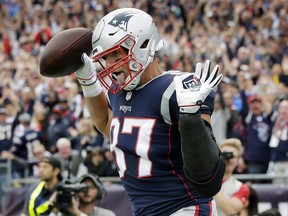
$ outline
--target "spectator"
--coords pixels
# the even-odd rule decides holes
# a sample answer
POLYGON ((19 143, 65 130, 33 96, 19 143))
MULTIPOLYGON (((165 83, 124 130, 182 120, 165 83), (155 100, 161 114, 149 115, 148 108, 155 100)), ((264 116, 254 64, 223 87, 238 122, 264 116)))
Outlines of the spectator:
MULTIPOLYGON (((12 100, 7 100, 4 104, 4 106, 6 110, 6 122, 12 124, 13 126, 13 130, 15 130, 15 124, 17 124, 17 117, 20 111, 21 110, 20 105, 18 100, 14 100, 10 99, 12 100)), ((14 136, 14 133, 13 134, 14 136)))
POLYGON ((51 216, 73 215, 90 216, 115 216, 114 212, 110 210, 99 207, 96 204, 97 201, 102 199, 105 195, 106 192, 103 183, 102 183, 97 175, 89 173, 84 175, 79 178, 78 182, 80 183, 84 183, 88 185, 88 191, 86 192, 79 192, 77 198, 79 198, 79 206, 75 196, 71 199, 73 199, 72 204, 74 205, 69 209, 63 209, 59 211, 58 207, 53 208, 53 212, 48 215, 51 216))
POLYGON ((32 189, 28 196, 25 211, 24 209, 25 214, 38 216, 43 215, 48 215, 51 211, 49 199, 55 191, 56 187, 62 179, 61 172, 61 162, 53 157, 46 157, 39 163, 39 177, 41 181, 35 186, 32 189))
MULTIPOLYGON (((76 150, 80 150, 80 149, 89 147, 91 148, 97 146, 97 137, 98 135, 90 118, 81 118, 79 121, 77 126, 76 127, 75 136, 72 132, 73 137, 71 138, 72 148, 76 150)), ((99 146, 102 147, 102 145, 99 146)))
POLYGON ((219 193, 214 197, 217 205, 218 216, 233 215, 237 215, 242 211, 246 209, 249 204, 249 195, 250 191, 247 185, 244 184, 232 176, 233 172, 237 166, 243 150, 242 145, 240 140, 235 138, 231 138, 225 140, 219 144, 221 150, 226 164, 226 170, 223 179, 222 187, 219 193))
POLYGON ((258 216, 281 216, 280 212, 276 209, 275 208, 271 208, 271 209, 266 210, 260 213, 258 216))
POLYGON ((214 133, 217 143, 221 142, 222 141, 227 138, 227 132, 226 134, 227 128, 227 115, 226 111, 225 106, 222 102, 220 94, 217 94, 215 98, 214 107, 214 111, 211 117, 211 125, 213 129, 214 133))
MULTIPOLYGON (((38 144, 42 143, 42 138, 39 132, 35 130, 30 127, 31 119, 31 115, 27 113, 21 113, 23 114, 19 115, 19 120, 20 124, 22 124, 24 128, 24 133, 22 136, 18 137, 15 135, 13 139, 13 145, 11 149, 12 153, 16 156, 28 161, 32 161, 34 157, 33 155, 33 151, 32 150, 35 145, 38 144)), ((14 174, 17 175, 13 177, 18 178, 24 177, 24 175, 22 167, 18 167, 16 166, 18 165, 14 166, 14 174)))
POLYGON ((274 64, 271 69, 271 73, 273 80, 273 81, 275 84, 279 84, 280 82, 284 83, 284 84, 288 82, 288 77, 283 74, 283 70, 281 64, 277 63, 279 64, 274 64))
MULTIPOLYGON (((285 49, 281 64, 283 71, 283 75, 281 76, 283 76, 282 80, 286 80, 287 81, 288 77, 288 50, 286 47, 286 51, 285 49)), ((288 82, 285 82, 284 83, 287 87, 288 83, 287 85, 288 82)))
POLYGON ((13 166, 15 166, 21 171, 20 173, 24 176, 20 176, 21 177, 37 177, 38 179, 39 167, 39 163, 46 157, 50 157, 51 153, 48 151, 46 151, 44 145, 39 143, 40 144, 36 143, 33 146, 33 156, 34 156, 32 160, 27 160, 20 157, 16 155, 9 151, 4 151, 1 153, 1 157, 6 159, 10 159, 12 161, 12 177, 16 178, 20 177, 19 176, 19 172, 15 173, 13 166))
MULTIPOLYGON (((2 160, 11 160, 12 164, 12 170, 11 175, 12 173, 12 178, 22 178, 26 176, 24 175, 27 167, 27 160, 24 159, 18 156, 14 155, 11 151, 5 151, 7 150, 1 152, 1 163, 2 162, 3 162, 2 160)), ((4 182, 3 186, 5 184, 4 182)))
POLYGON ((17 95, 10 86, 11 86, 10 81, 11 81, 10 79, 9 83, 5 83, 9 81, 3 81, 1 85, 0 86, 0 104, 4 107, 6 108, 7 119, 11 124, 15 118, 15 111, 16 109, 16 114, 20 109, 20 105, 19 101, 20 101, 17 95), (15 106, 14 110, 13 107, 12 106, 8 108, 12 108, 12 109, 7 110, 8 106, 10 105, 14 105, 15 106), (13 115, 14 113, 14 117, 13 115), (10 119, 12 120, 9 120, 10 119))
POLYGON ((64 138, 59 138, 56 143, 57 151, 53 156, 61 161, 62 169, 62 174, 64 178, 68 178, 68 173, 69 175, 68 170, 70 170, 72 176, 69 176, 70 177, 77 178, 86 173, 87 173, 87 169, 85 165, 83 164, 82 160, 81 151, 76 150, 72 150, 70 139, 62 137, 64 138))
MULTIPOLYGON (((60 97, 59 95, 58 102, 57 104, 61 107, 63 114, 62 113, 63 118, 65 118, 69 123, 69 127, 75 128, 76 127, 75 124, 76 121, 74 113, 71 111, 68 103, 68 99, 64 97, 64 96, 63 92, 60 97)), ((67 91, 67 89, 63 88, 65 89, 61 91, 67 91)))
POLYGON ((267 109, 268 104, 265 104, 265 99, 260 95, 256 94, 250 95, 246 102, 246 97, 245 93, 242 94, 243 102, 243 108, 241 112, 245 129, 245 133, 247 142, 246 146, 247 156, 247 169, 248 173, 266 173, 270 159, 270 153, 269 142, 271 135, 272 127, 271 114, 271 110, 267 109))
POLYGON ((116 176, 118 177, 119 175, 116 162, 115 161, 114 157, 111 151, 110 150, 109 146, 107 146, 104 148, 104 152, 105 160, 108 161, 109 165, 109 169, 108 176, 116 176))
POLYGON ((6 111, 5 107, 1 106, 0 109, 0 135, 1 133, 0 142, 0 153, 6 150, 6 151, 10 150, 10 149, 12 145, 12 126, 11 124, 6 122, 6 111))
POLYGON ((28 162, 29 175, 34 177, 38 177, 39 175, 39 164, 45 157, 49 157, 52 156, 50 152, 46 150, 44 145, 42 144, 37 144, 33 146, 33 150, 34 160, 28 162))
POLYGON ((90 173, 93 173, 97 175, 102 177, 105 176, 109 176, 110 172, 111 172, 110 168, 110 164, 105 158, 103 149, 99 147, 94 147, 88 154, 86 159, 84 163, 88 169, 89 174, 90 173))
POLYGON ((235 82, 225 76, 224 80, 218 89, 218 93, 215 99, 214 110, 212 117, 212 124, 215 134, 217 142, 219 143, 225 139, 233 137, 237 138, 241 138, 243 135, 242 121, 239 110, 241 110, 241 106, 240 108, 235 105, 235 101, 237 100, 237 87, 235 87, 235 82))
POLYGON ((39 32, 36 33, 35 37, 35 41, 36 43, 40 43, 40 45, 46 45, 51 38, 52 37, 51 35, 51 31, 50 27, 43 23, 44 24, 41 24, 39 32))
POLYGON ((63 115, 63 111, 62 109, 59 105, 55 105, 52 110, 52 119, 49 121, 47 133, 47 146, 48 150, 52 153, 55 153, 56 151, 56 143, 59 138, 66 137, 70 137, 69 126, 69 121, 66 120, 68 119, 63 118, 62 113, 63 115))
POLYGON ((21 92, 21 99, 20 103, 22 104, 23 111, 30 114, 32 117, 33 113, 33 109, 35 102, 35 97, 34 90, 33 90, 29 87, 24 87, 24 88, 21 92))
POLYGON ((259 216, 258 213, 259 212, 258 209, 259 200, 257 192, 251 185, 247 184, 249 188, 250 194, 249 192, 249 197, 248 201, 249 203, 247 207, 241 211, 240 216, 259 216))
POLYGON ((67 91, 67 97, 69 100, 68 102, 70 110, 72 111, 75 116, 76 119, 80 119, 83 117, 88 117, 86 113, 86 115, 83 115, 84 110, 85 108, 88 113, 87 108, 83 102, 83 97, 80 93, 79 87, 77 83, 74 81, 71 82, 68 83, 70 84, 66 84, 67 91))
POLYGON ((48 84, 47 90, 43 90, 43 92, 41 94, 41 102, 44 106, 50 110, 52 110, 54 106, 55 107, 58 102, 58 96, 57 91, 53 88, 56 88, 55 83, 50 85, 50 81, 48 84))
MULTIPOLYGON (((273 128, 271 139, 269 145, 271 148, 271 164, 272 166, 270 170, 269 168, 269 172, 274 174, 277 175, 288 175, 288 100, 284 100, 280 102, 280 103, 278 111, 278 116, 274 125, 273 128)), ((275 179, 274 178, 273 183, 278 184, 284 183, 288 183, 288 178, 283 178, 281 179, 275 179)))
POLYGON ((31 118, 31 128, 39 132, 44 136, 46 127, 45 127, 48 123, 48 121, 47 116, 48 118, 47 110, 42 103, 38 103, 34 105, 34 110, 33 114, 31 118))

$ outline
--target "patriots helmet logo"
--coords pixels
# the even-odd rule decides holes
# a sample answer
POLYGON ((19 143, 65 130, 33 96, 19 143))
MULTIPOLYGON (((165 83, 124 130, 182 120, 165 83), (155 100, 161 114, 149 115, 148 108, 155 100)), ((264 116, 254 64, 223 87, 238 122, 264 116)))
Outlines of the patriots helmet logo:
POLYGON ((109 24, 115 27, 119 27, 121 29, 125 31, 127 31, 127 25, 129 20, 133 15, 134 14, 130 14, 127 12, 124 12, 120 13, 113 18, 108 24, 109 24))

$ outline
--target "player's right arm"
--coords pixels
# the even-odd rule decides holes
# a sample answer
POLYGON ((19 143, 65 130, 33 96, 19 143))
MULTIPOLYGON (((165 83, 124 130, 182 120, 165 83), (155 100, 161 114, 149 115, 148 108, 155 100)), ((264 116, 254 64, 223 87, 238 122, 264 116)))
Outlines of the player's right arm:
POLYGON ((90 58, 84 53, 82 55, 83 66, 76 71, 76 75, 80 84, 81 84, 82 88, 90 114, 93 122, 97 129, 107 138, 109 138, 109 133, 112 116, 112 112, 110 109, 107 101, 102 87, 97 78, 96 73, 95 66, 90 58))
POLYGON ((89 111, 90 114, 94 124, 99 131, 107 138, 109 138, 110 129, 110 125, 112 117, 112 112, 109 107, 104 92, 103 92, 98 95, 99 96, 91 97, 86 97, 86 103, 88 107, 89 111))

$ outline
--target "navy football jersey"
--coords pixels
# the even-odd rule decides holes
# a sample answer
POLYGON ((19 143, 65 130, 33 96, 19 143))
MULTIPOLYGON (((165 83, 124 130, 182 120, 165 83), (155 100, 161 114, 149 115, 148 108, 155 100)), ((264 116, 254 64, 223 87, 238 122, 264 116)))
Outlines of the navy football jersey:
POLYGON ((38 144, 42 143, 42 140, 39 132, 30 128, 26 129, 25 128, 24 134, 20 137, 15 136, 13 139, 13 143, 12 152, 16 155, 22 158, 26 159, 30 160, 29 161, 34 159, 33 150, 32 150, 35 145, 38 144))
POLYGON ((6 151, 10 150, 10 149, 12 145, 12 125, 7 123, 0 123, 0 154, 2 151, 6 151))
POLYGON ((113 116, 110 133, 111 150, 117 163, 118 169, 122 184, 127 192, 131 202, 134 215, 169 215, 184 207, 195 205, 198 208, 200 215, 209 215, 209 208, 212 198, 203 198, 194 190, 183 170, 183 161, 181 151, 181 145, 180 134, 178 128, 178 121, 179 109, 176 98, 175 86, 173 80, 174 76, 182 74, 184 80, 183 86, 193 79, 192 73, 166 72, 160 76, 152 80, 146 84, 132 91, 122 91, 116 95, 108 93, 107 98, 113 112, 113 116))

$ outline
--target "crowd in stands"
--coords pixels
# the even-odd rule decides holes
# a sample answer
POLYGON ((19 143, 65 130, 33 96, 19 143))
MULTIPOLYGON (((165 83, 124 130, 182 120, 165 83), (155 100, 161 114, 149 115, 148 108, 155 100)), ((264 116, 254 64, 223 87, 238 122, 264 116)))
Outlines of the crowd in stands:
MULTIPOLYGON (((237 173, 263 173, 288 174, 288 26, 288 2, 284 0, 248 0, 244 1, 232 0, 185 0, 175 1, 167 0, 145 1, 141 0, 127 1, 66 0, 62 1, 54 0, 0 0, 0 150, 2 158, 10 158, 13 162, 13 178, 24 177, 23 167, 29 167, 27 176, 37 176, 37 167, 34 166, 42 155, 55 154, 63 163, 64 168, 67 164, 68 156, 72 154, 73 175, 79 176, 84 169, 102 176, 117 176, 117 170, 109 150, 109 141, 102 136, 92 124, 80 87, 74 75, 51 79, 41 76, 39 72, 39 59, 46 44, 57 33, 68 28, 85 27, 92 29, 103 15, 119 7, 135 7, 146 11, 153 16, 165 42, 165 47, 157 56, 164 70, 181 70, 187 72, 193 71, 197 62, 204 62, 207 58, 214 64, 219 64, 225 77, 216 92, 214 111, 212 118, 212 126, 218 143, 228 138, 239 138, 244 148, 241 161, 237 169, 237 173), (81 163, 74 163, 80 158, 81 163)), ((287 183, 288 179, 281 181, 287 183)))

